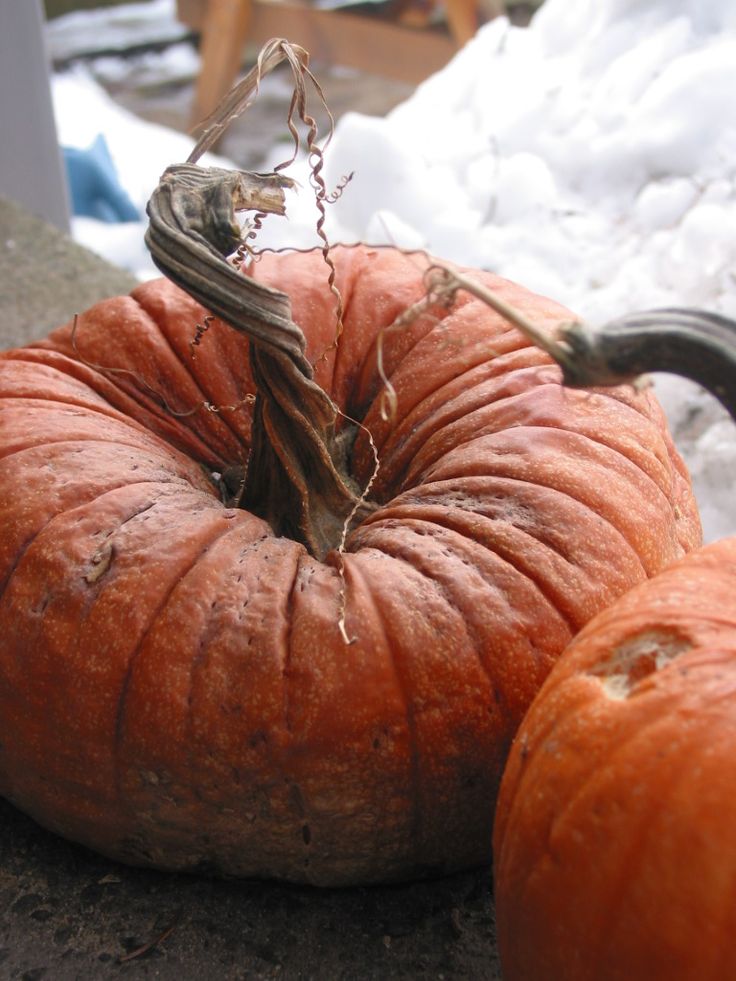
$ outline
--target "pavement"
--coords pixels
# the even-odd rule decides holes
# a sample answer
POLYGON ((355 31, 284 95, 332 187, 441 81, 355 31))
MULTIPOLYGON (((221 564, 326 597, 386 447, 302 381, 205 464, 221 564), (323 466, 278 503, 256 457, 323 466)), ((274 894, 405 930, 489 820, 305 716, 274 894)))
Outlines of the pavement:
MULTIPOLYGON (((438 880, 386 887, 322 890, 270 882, 218 880, 127 868, 52 835, 0 800, 0 980, 94 981, 117 978, 211 981, 276 978, 298 981, 387 981, 418 978, 500 980, 489 869, 478 869, 438 880)), ((0 348, 33 340, 100 299, 130 289, 132 277, 75 244, 59 232, 9 202, 0 200, 0 348)))
POLYGON ((137 282, 129 273, 109 265, 106 261, 74 243, 57 229, 24 210, 17 204, 0 196, 0 350, 20 345, 41 337, 102 298, 128 292, 137 282))

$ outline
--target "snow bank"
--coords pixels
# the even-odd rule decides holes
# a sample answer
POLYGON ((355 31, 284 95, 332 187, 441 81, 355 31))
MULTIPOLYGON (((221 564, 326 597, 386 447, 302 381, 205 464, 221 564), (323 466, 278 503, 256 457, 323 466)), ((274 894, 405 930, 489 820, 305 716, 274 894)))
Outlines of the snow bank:
POLYGON ((330 229, 334 238, 379 240, 423 246, 450 259, 491 269, 566 302, 584 316, 600 318, 662 303, 701 304, 736 317, 736 291, 732 273, 736 265, 736 122, 736 5, 700 0, 548 0, 527 29, 514 28, 503 18, 488 24, 447 68, 420 86, 414 96, 382 120, 353 115, 342 118, 328 158, 327 177, 335 184, 342 173, 357 172, 353 184, 332 211, 330 229))
MULTIPOLYGON (((500 18, 486 26, 445 69, 420 86, 414 96, 382 120, 353 115, 341 119, 325 168, 328 184, 355 170, 355 179, 331 211, 327 229, 333 240, 391 242, 491 270, 561 301, 594 323, 635 310, 668 305, 702 306, 736 318, 736 7, 716 0, 548 0, 525 31, 500 18)), ((689 383, 664 377, 655 380, 677 442, 692 473, 708 541, 736 531, 736 435, 720 406, 689 383)), ((265 237, 273 244, 310 241, 311 211, 302 201, 288 230, 269 224, 265 237)))
POLYGON ((146 0, 146 2, 128 3, 118 6, 73 12, 49 21, 46 28, 47 49, 53 62, 63 62, 83 55, 101 51, 119 51, 124 52, 132 47, 176 42, 187 36, 190 30, 176 19, 176 0, 146 0))

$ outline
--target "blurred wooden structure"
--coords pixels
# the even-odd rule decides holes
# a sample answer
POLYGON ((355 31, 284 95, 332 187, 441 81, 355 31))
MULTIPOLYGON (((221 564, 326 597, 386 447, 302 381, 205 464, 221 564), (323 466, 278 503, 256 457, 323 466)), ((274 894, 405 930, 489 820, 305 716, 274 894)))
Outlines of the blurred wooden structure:
MULTIPOLYGON (((408 4, 399 0, 395 5, 396 17, 381 17, 361 12, 319 9, 305 0, 177 0, 178 18, 201 35, 202 66, 196 89, 193 117, 195 122, 207 116, 233 84, 239 71, 246 41, 260 46, 272 37, 283 37, 304 47, 315 60, 352 67, 375 74, 416 84, 445 65, 453 55, 475 32, 479 23, 478 0, 444 0, 445 14, 449 32, 401 23, 408 4)), ((493 0, 501 11, 503 5, 499 0, 493 0)))

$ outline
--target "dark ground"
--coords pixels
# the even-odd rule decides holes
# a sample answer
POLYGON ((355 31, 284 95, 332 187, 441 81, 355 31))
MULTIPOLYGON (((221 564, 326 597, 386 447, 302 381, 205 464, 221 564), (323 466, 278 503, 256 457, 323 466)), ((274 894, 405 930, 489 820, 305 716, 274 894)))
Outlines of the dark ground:
POLYGON ((159 873, 121 866, 50 835, 8 805, 0 801, 0 903, 4 911, 0 933, 0 977, 28 981, 88 981, 118 977, 213 981, 264 979, 364 981, 417 978, 498 980, 488 870, 471 872, 436 881, 381 888, 318 890, 275 883, 221 881, 159 873))

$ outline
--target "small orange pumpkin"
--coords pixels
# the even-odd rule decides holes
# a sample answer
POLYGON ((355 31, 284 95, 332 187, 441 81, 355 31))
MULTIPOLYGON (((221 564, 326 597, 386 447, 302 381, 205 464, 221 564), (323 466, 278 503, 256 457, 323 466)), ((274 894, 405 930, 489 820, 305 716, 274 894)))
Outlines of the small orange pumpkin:
MULTIPOLYGON (((502 784, 493 836, 498 935, 504 975, 510 981, 615 981, 703 981, 736 977, 736 902, 736 539, 728 539, 699 550, 633 590, 595 618, 565 652, 535 700, 516 737, 502 784)), ((582 369, 569 345, 563 363, 584 382, 613 382, 645 368, 667 367, 696 377, 715 391, 733 413, 736 406, 736 324, 719 317, 667 311, 649 318, 648 329, 640 336, 637 317, 609 333, 604 345, 586 341, 582 369)))

